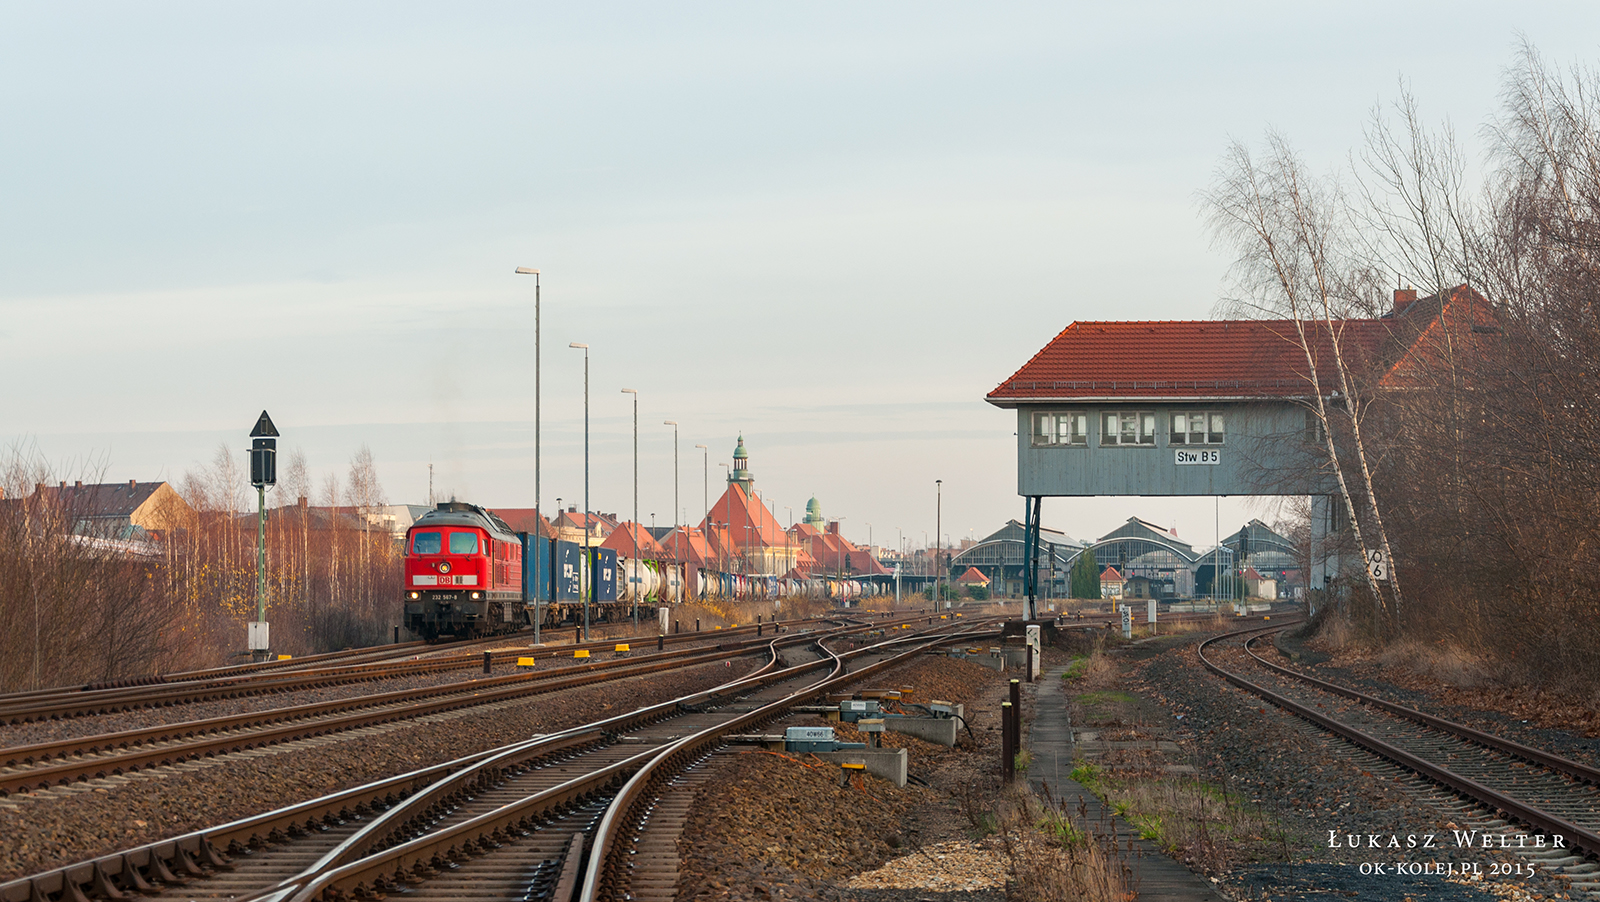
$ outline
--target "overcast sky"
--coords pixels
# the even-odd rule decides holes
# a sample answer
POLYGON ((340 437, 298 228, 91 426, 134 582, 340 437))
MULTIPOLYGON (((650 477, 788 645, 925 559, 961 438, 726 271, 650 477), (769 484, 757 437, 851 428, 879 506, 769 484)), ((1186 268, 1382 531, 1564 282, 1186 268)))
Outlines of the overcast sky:
MULTIPOLYGON (((1196 206, 1229 140, 1283 130, 1319 169, 1338 165, 1359 141, 1367 115, 1408 79, 1428 116, 1451 121, 1474 152, 1521 33, 1557 64, 1596 60, 1600 4, 1385 3, 1332 4, 811 4, 3 3, 0 20, 0 441, 37 450, 67 480, 94 468, 110 480, 178 479, 245 438, 263 407, 318 474, 344 473, 355 450, 370 445, 391 502, 424 502, 431 460, 438 492, 494 506, 533 505, 533 278, 512 274, 519 264, 543 269, 543 501, 583 502, 583 358, 568 342, 590 343, 591 507, 628 515, 631 505, 631 388, 639 388, 640 519, 672 522, 672 420, 680 421, 681 508, 699 520, 705 443, 713 498, 738 434, 745 434, 758 487, 785 521, 814 493, 854 540, 932 542, 936 479, 943 479, 943 532, 982 536, 1023 511, 1015 490, 1014 415, 981 399, 1071 320, 1208 318, 1224 286, 1229 257, 1212 246, 1196 206)), ((1207 546, 1218 507, 1211 499, 1047 500, 1046 524, 1092 538, 1139 514, 1207 546)), ((1223 535, 1266 509, 1229 498, 1220 504, 1223 535)))

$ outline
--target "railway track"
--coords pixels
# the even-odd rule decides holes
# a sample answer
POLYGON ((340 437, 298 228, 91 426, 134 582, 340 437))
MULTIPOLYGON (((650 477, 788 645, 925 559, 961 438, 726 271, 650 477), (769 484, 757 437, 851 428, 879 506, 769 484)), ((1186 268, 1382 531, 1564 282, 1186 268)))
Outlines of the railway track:
POLYGON ((637 841, 648 833, 650 803, 660 790, 706 759, 727 734, 780 715, 794 705, 919 653, 935 638, 906 637, 838 655, 823 644, 836 638, 813 635, 803 648, 788 647, 779 655, 780 639, 767 643, 768 662, 757 673, 714 689, 242 821, 0 885, 0 902, 86 902, 88 898, 110 899, 178 884, 188 899, 325 900, 363 898, 400 890, 419 899, 559 899, 615 897, 616 873, 630 878, 626 863, 637 841))
POLYGON ((790 630, 819 625, 822 621, 789 621, 776 624, 754 624, 715 631, 672 634, 660 637, 622 637, 574 644, 533 648, 513 645, 521 637, 505 637, 432 647, 422 643, 382 647, 372 661, 350 661, 347 655, 336 662, 305 666, 312 659, 239 666, 250 670, 230 668, 164 677, 157 681, 97 688, 89 686, 0 695, 0 725, 95 716, 153 707, 163 707, 312 689, 414 675, 480 668, 487 653, 491 665, 504 665, 526 656, 540 662, 570 659, 576 650, 608 651, 618 643, 680 645, 725 641, 729 638, 770 633, 775 625, 790 630), (456 649, 454 654, 414 657, 416 652, 456 649), (489 652, 460 652, 460 647, 500 646, 489 652), (399 653, 406 660, 394 661, 396 649, 408 649, 399 653))
MULTIPOLYGON (((655 654, 414 689, 4 749, 0 749, 0 793, 9 794, 173 764, 205 756, 212 756, 469 707, 487 705, 607 680, 631 677, 762 652, 771 644, 764 637, 750 637, 709 647, 677 649, 655 654)), ((773 641, 780 646, 804 643, 819 635, 840 636, 867 630, 871 625, 839 627, 825 633, 790 632, 773 641)))
POLYGON ((1472 848, 1513 853, 1532 867, 1571 879, 1573 888, 1600 894, 1600 779, 1599 769, 1305 674, 1264 659, 1253 646, 1287 625, 1241 630, 1211 639, 1198 646, 1203 665, 1229 682, 1385 760, 1395 774, 1406 772, 1419 792, 1469 821, 1472 848), (1524 835, 1548 837, 1544 845, 1516 838, 1524 835))

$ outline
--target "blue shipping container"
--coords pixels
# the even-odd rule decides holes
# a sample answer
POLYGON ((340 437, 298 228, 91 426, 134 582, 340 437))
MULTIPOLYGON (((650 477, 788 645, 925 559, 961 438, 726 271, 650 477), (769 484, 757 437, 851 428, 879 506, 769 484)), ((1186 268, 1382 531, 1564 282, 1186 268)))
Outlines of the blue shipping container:
POLYGON ((535 600, 549 602, 553 580, 553 564, 550 539, 526 533, 521 533, 524 554, 523 559, 524 599, 530 603, 535 600))
POLYGON ((594 580, 591 597, 598 602, 613 602, 617 600, 617 555, 614 549, 596 548, 592 550, 595 556, 591 570, 594 580))
POLYGON ((581 597, 582 582, 581 569, 581 548, 578 544, 558 540, 556 544, 555 561, 555 588, 557 601, 578 601, 581 597))

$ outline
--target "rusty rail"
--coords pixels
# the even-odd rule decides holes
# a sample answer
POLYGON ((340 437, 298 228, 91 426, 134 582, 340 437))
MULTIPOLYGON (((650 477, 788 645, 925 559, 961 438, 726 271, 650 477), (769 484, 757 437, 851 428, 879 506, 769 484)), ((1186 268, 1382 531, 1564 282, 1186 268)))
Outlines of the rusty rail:
MULTIPOLYGON (((1499 792, 1330 717, 1224 669, 1205 656, 1205 649, 1213 643, 1246 635, 1281 629, 1287 624, 1238 631, 1214 637, 1199 645, 1197 651, 1204 666, 1230 683, 1262 698, 1275 706, 1305 719, 1361 747, 1534 828, 1566 837, 1572 848, 1581 849, 1591 856, 1600 855, 1600 835, 1499 792)), ((1451 725, 1461 730, 1471 730, 1463 725, 1451 725)))

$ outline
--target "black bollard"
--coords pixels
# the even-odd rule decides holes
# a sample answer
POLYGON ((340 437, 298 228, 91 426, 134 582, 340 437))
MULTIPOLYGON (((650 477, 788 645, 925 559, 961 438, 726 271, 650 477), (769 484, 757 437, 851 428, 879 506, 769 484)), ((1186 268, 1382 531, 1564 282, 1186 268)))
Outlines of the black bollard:
POLYGON ((673 625, 673 633, 676 634, 681 633, 681 621, 674 620, 673 625))
POLYGON ((492 657, 491 653, 486 651, 483 655, 483 673, 488 674, 492 673, 492 657))
POLYGON ((701 623, 699 618, 696 618, 695 623, 695 630, 696 632, 700 631, 701 627, 701 623))
POLYGON ((758 618, 757 626, 758 628, 757 632, 759 638, 763 635, 763 627, 758 618))
POLYGON ((394 630, 394 644, 399 644, 399 633, 400 627, 395 625, 394 630))
POLYGON ((658 634, 658 652, 664 650, 664 636, 658 634))
POLYGON ((1012 724, 1014 716, 1014 710, 1010 702, 1003 702, 1002 707, 1002 744, 1001 748, 1002 762, 1002 778, 1005 783, 1011 783, 1014 777, 1015 751, 1012 744, 1012 724))
POLYGON ((581 628, 575 628, 574 643, 577 644, 581 644, 582 640, 582 632, 581 628))
POLYGON ((1010 704, 1012 709, 1010 729, 1011 733, 1010 738, 1013 759, 1021 750, 1021 724, 1020 681, 1013 679, 1010 683, 1010 704))

